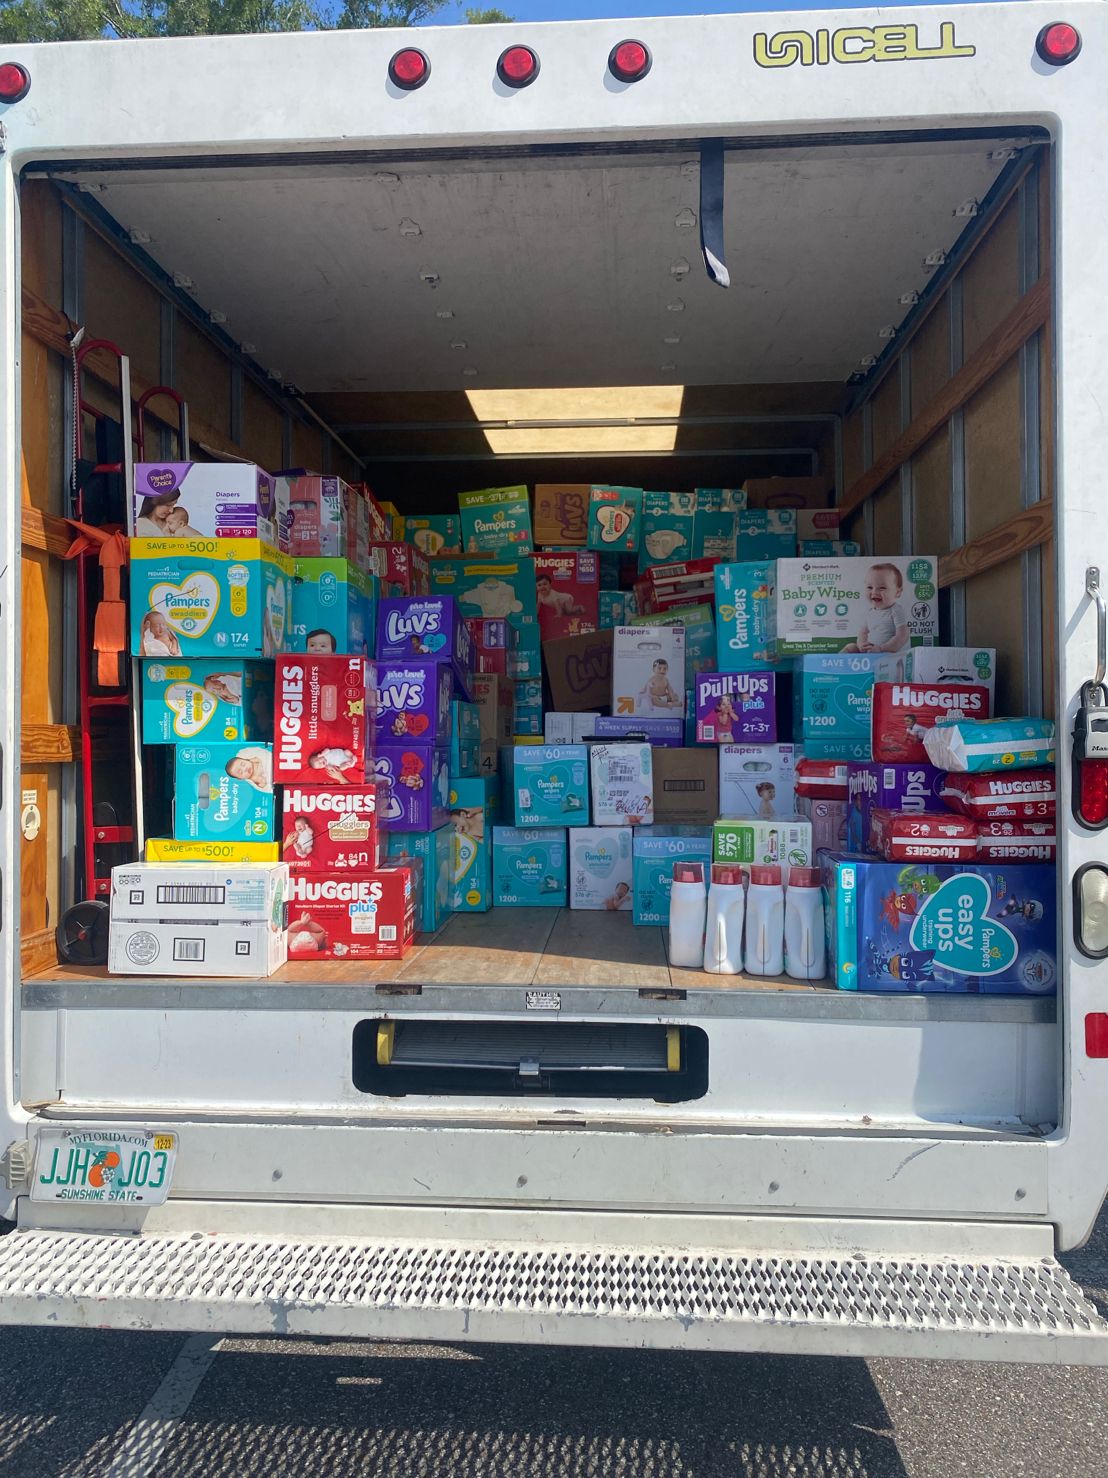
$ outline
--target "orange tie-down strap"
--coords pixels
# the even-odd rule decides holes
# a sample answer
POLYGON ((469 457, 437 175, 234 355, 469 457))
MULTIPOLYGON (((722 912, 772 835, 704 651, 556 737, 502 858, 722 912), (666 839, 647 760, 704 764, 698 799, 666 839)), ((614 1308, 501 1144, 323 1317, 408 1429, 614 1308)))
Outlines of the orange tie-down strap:
POLYGON ((127 608, 121 597, 121 569, 129 560, 128 538, 117 528, 98 528, 69 518, 70 526, 78 532, 65 557, 72 558, 98 550, 102 586, 101 597, 95 613, 92 645, 97 655, 97 683, 103 687, 122 687, 125 681, 122 658, 128 647, 127 608))

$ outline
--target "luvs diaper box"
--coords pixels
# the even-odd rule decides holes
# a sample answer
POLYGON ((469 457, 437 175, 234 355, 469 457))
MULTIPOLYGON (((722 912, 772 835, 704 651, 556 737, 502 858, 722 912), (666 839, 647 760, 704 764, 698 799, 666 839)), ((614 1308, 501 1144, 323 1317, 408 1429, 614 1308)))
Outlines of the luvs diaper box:
POLYGON ((450 789, 448 748, 419 743, 401 742, 378 745, 370 764, 378 784, 385 792, 380 801, 383 820, 388 829, 408 832, 431 831, 447 823, 449 816, 447 809, 450 789))
POLYGON ((466 554, 482 553, 516 555, 529 555, 533 546, 528 487, 521 486, 487 489, 459 494, 463 547, 466 554))
POLYGON ((633 923, 637 925, 668 925, 674 862, 679 861, 702 861, 707 866, 711 860, 712 842, 709 827, 689 827, 683 828, 648 827, 635 829, 633 840, 633 923))
POLYGON ((171 539, 259 539, 278 549, 288 550, 288 518, 278 518, 277 486, 273 477, 250 463, 139 463, 134 466, 134 536, 140 538, 171 539))
POLYGON ((373 707, 373 667, 360 657, 307 654, 278 658, 275 676, 275 740, 274 775, 279 783, 361 785, 366 777, 367 734, 373 707))
POLYGON ((510 787, 506 808, 513 816, 516 827, 560 827, 589 825, 589 765, 588 750, 585 745, 516 745, 507 752, 507 776, 510 787))
POLYGON ((189 660, 147 660, 142 667, 142 739, 145 744, 170 744, 201 737, 230 741, 240 739, 271 740, 273 732, 273 667, 265 661, 214 659, 189 660))
POLYGON ((337 872, 373 870, 384 856, 381 826, 381 799, 374 783, 335 786, 287 784, 282 787, 282 856, 292 872, 311 871, 337 872))
POLYGON ((455 596, 464 618, 507 619, 518 634, 517 671, 512 675, 522 678, 541 678, 540 636, 538 623, 535 569, 531 557, 499 556, 468 556, 461 559, 440 558, 433 561, 431 571, 432 592, 455 596))
POLYGON ((533 558, 535 570, 538 620, 542 641, 596 631, 599 617, 599 557, 594 551, 582 550, 573 552, 536 554, 533 558))
POLYGON ((632 912, 633 859, 632 854, 633 833, 630 826, 584 827, 569 833, 569 905, 572 909, 632 912))
POLYGON ((587 545, 591 550, 635 553, 640 547, 642 525, 643 491, 637 488, 594 485, 590 489, 587 545))
POLYGON ((777 654, 787 656, 831 652, 856 653, 896 653, 913 646, 933 645, 938 634, 937 561, 933 556, 781 559, 777 567, 777 654))
POLYGON ((1056 871, 1053 866, 1029 863, 1015 865, 887 862, 849 855, 824 854, 821 871, 827 899, 826 921, 831 979, 840 989, 890 991, 1037 994, 1053 992, 1056 985, 1056 871))
POLYGON ((756 743, 773 744, 777 737, 776 708, 776 674, 772 672, 699 673, 695 682, 696 735, 698 743, 756 743))
POLYGON ((493 893, 495 906, 563 907, 567 904, 568 862, 566 831, 556 828, 537 829, 495 826, 493 830, 493 893))
POLYGON ((285 650, 293 568, 291 559, 257 539, 134 539, 130 543, 131 650, 140 657, 272 657, 285 650))
POLYGON ((453 597, 439 594, 433 596, 389 598, 380 601, 378 611, 376 655, 383 662, 392 663, 423 659, 450 666, 459 696, 469 699, 474 667, 474 644, 472 631, 453 597))
POLYGON ((536 484, 534 491, 534 539, 539 546, 584 546, 587 539, 590 489, 589 484, 536 484))
POLYGON ((371 656, 376 586, 376 577, 363 573, 345 558, 300 557, 295 559, 291 595, 291 617, 287 647, 289 651, 322 654, 334 653, 371 656))
POLYGON ((402 862, 417 857, 422 863, 422 887, 416 899, 415 932, 432 933, 439 929, 452 909, 454 858, 454 833, 452 825, 448 823, 431 832, 408 832, 390 831, 387 836, 387 854, 390 861, 402 862))
POLYGON ((612 685, 611 712, 617 716, 636 714, 660 717, 681 716, 684 711, 684 671, 685 631, 681 625, 625 626, 615 628, 612 641, 612 685))
POLYGON ((763 670, 776 665, 775 565, 772 561, 719 564, 714 571, 717 636, 717 671, 734 672, 763 670))
POLYGON ((425 659, 412 661, 379 661, 376 665, 376 699, 374 723, 377 743, 393 743, 408 739, 424 744, 437 746, 449 744, 452 683, 451 668, 425 659))
POLYGON ((453 835, 453 877, 451 906, 454 911, 485 912, 492 906, 492 827, 499 805, 499 783, 497 777, 450 779, 449 804, 453 835))
POLYGON ((803 748, 806 759, 821 761, 870 759, 872 701, 874 684, 878 677, 884 677, 892 660, 888 656, 843 653, 807 656, 796 659, 793 676, 793 740, 803 748))
POLYGON ((182 840, 273 841, 274 835, 273 747, 269 744, 230 742, 178 744, 175 750, 173 825, 174 837, 182 840))

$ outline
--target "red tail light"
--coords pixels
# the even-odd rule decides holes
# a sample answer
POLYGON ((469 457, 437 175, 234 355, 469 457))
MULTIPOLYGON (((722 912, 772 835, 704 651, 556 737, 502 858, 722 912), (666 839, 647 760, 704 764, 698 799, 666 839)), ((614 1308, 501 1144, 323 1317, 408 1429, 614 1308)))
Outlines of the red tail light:
POLYGON ((642 79, 650 70, 652 63, 651 55, 647 47, 639 41, 629 39, 617 44, 610 53, 608 61, 609 71, 617 80, 627 83, 632 83, 642 79))
POLYGON ((1108 759, 1075 759, 1073 765, 1072 789, 1073 793, 1073 811, 1076 820, 1087 829, 1098 830, 1108 824, 1108 759))
POLYGON ((405 48, 394 55, 389 64, 388 73, 391 81, 402 90, 411 91, 421 87, 427 80, 430 74, 430 62, 426 55, 418 48, 405 48))
POLYGON ((534 81, 539 71, 539 60, 535 52, 528 47, 520 45, 509 48, 502 53, 497 64, 497 75, 504 84, 513 88, 522 88, 534 81))
POLYGON ((1085 1018, 1085 1043, 1087 1056, 1091 1058, 1108 1058, 1108 1013, 1088 1013, 1085 1018))
POLYGON ((1080 54, 1082 43, 1080 35, 1074 27, 1067 23, 1051 23, 1041 30, 1036 41, 1036 52, 1043 61, 1054 66, 1061 66, 1072 62, 1080 54))
POLYGON ((21 64, 8 62, 0 65, 0 103, 11 104, 18 102, 27 95, 31 84, 30 74, 21 64))

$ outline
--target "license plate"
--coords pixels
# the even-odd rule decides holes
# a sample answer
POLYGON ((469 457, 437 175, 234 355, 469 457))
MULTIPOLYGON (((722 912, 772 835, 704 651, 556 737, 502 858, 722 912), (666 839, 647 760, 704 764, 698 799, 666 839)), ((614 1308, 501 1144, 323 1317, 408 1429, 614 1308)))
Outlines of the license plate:
POLYGON ((39 1130, 30 1198, 37 1201, 157 1205, 166 1201, 173 1176, 178 1144, 177 1134, 161 1131, 120 1129, 50 1128, 39 1130))

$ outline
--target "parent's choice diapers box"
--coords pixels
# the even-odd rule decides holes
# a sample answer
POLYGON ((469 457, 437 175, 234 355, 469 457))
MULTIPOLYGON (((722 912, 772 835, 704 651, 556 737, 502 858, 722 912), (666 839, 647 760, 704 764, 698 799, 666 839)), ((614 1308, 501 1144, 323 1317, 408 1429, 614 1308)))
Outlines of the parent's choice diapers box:
POLYGON ((275 839, 274 820, 273 755, 272 745, 244 742, 179 743, 174 751, 173 837, 182 840, 271 841, 275 839))
POLYGON ((633 857, 632 852, 633 833, 630 826, 583 828, 569 833, 569 905, 571 909, 632 912, 633 857))
POLYGON ((139 463, 134 466, 134 535, 140 538, 179 538, 260 539, 280 549, 288 550, 288 520, 278 518, 277 486, 274 477, 250 463, 139 463))
POLYGON ((130 540, 131 651, 140 657, 272 657, 285 650, 290 609, 293 562, 270 545, 255 539, 135 539, 130 540))
POLYGON ((240 739, 271 740, 273 732, 273 667, 265 661, 220 659, 194 660, 147 660, 142 669, 142 739, 145 744, 170 744, 204 737, 229 741, 240 739))
POLYGON ((682 716, 684 710, 685 629, 678 625, 624 626, 615 628, 612 641, 612 687, 611 710, 616 717, 631 714, 661 717, 682 716))
POLYGON ((905 992, 953 992, 983 994, 1048 994, 1056 990, 1056 870, 1053 865, 974 863, 899 863, 830 853, 820 859, 826 899, 829 975, 839 989, 905 992))
POLYGON ((284 475, 277 479, 277 488, 287 510, 289 522, 289 550, 296 557, 346 558, 356 551, 356 532, 353 526, 348 526, 348 508, 351 503, 350 490, 341 478, 307 474, 284 475))
POLYGON ((568 851, 565 831, 557 828, 525 828, 494 826, 493 831, 493 893, 495 906, 564 907, 567 902, 568 868, 568 851))
POLYGON ((519 485, 461 493, 459 499, 463 546, 466 553, 502 553, 526 555, 531 553, 533 546, 530 506, 527 486, 519 485))
POLYGON ((780 559, 777 566, 777 651, 784 656, 818 653, 890 653, 904 651, 910 646, 933 646, 938 634, 937 561, 933 556, 844 558, 780 559))
POLYGON ((506 807, 518 827, 560 827, 589 825, 589 752, 585 745, 561 745, 551 746, 526 744, 513 747, 508 753, 508 778, 511 788, 506 807))

